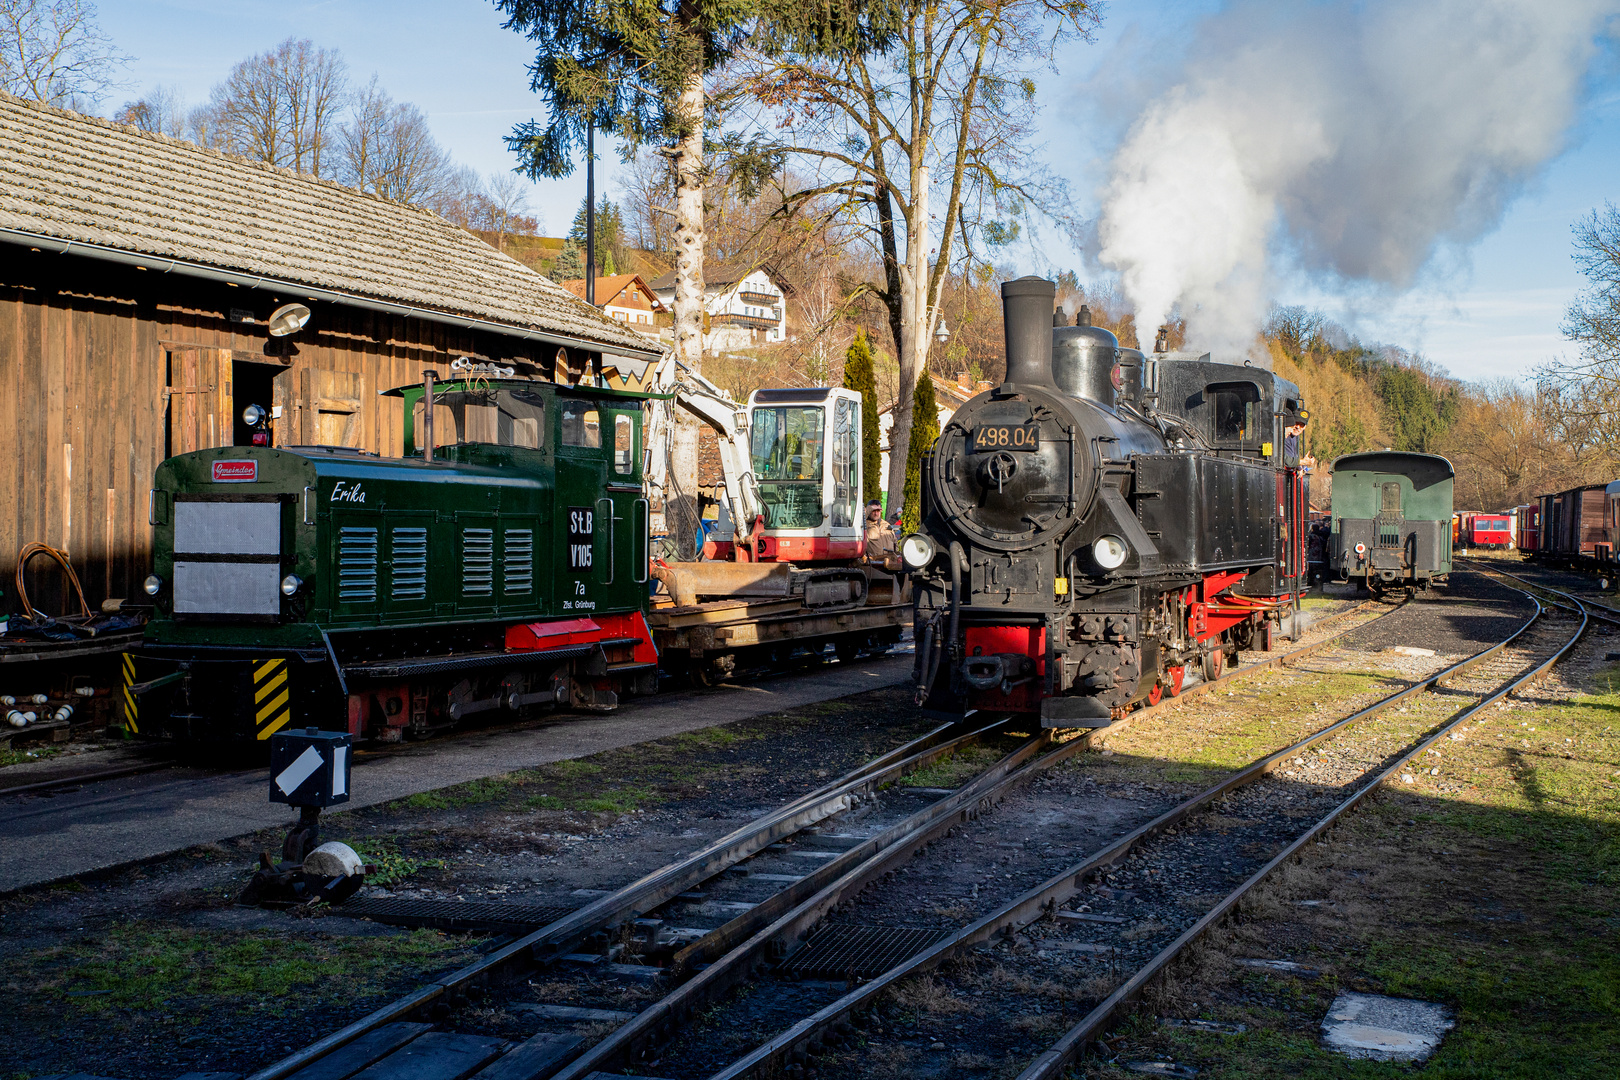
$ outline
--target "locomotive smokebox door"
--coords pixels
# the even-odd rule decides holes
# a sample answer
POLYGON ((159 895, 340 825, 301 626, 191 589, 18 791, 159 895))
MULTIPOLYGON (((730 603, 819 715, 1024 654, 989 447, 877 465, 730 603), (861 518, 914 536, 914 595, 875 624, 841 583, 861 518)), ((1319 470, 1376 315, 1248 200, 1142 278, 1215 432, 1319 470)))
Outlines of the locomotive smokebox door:
POLYGON ((348 802, 352 762, 351 737, 348 733, 330 732, 307 728, 298 731, 278 733, 271 736, 270 801, 305 807, 323 808, 348 802))

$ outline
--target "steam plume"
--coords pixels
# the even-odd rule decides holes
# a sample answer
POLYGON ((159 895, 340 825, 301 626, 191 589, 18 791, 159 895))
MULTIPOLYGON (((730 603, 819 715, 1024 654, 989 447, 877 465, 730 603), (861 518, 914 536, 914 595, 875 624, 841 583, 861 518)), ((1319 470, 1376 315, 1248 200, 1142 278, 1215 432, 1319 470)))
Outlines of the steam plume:
POLYGON ((1181 81, 1146 106, 1115 155, 1099 224, 1102 261, 1119 271, 1145 342, 1179 303, 1192 338, 1210 347, 1245 350, 1262 322, 1276 259, 1288 259, 1316 275, 1400 288, 1408 286, 1440 247, 1468 245, 1495 225, 1511 197, 1561 150, 1583 96, 1587 68, 1620 0, 1323 0, 1240 0, 1201 25, 1181 81))

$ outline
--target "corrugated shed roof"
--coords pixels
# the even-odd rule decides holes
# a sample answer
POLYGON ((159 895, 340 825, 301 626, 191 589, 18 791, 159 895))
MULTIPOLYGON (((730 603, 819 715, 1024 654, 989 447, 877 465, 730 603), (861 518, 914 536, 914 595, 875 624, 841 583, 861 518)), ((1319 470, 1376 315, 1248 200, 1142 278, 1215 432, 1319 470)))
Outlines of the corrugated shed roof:
POLYGON ((364 297, 472 317, 518 329, 584 339, 605 347, 648 351, 647 341, 523 264, 489 246, 478 237, 429 211, 369 195, 341 185, 111 122, 0 94, 0 228, 178 260, 364 297))

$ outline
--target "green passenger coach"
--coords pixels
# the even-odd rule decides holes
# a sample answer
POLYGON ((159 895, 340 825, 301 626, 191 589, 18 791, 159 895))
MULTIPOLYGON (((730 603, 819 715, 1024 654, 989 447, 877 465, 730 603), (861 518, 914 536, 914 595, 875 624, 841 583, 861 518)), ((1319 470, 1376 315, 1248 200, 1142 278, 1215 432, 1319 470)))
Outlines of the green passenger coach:
POLYGON ((1453 467, 1445 457, 1427 454, 1385 451, 1352 454, 1336 458, 1331 467, 1332 515, 1328 565, 1339 575, 1375 591, 1390 588, 1427 589, 1432 582, 1442 581, 1451 569, 1451 523, 1453 511, 1453 467))
POLYGON ((262 741, 293 719, 390 741, 452 725, 468 714, 500 709, 517 713, 558 704, 591 709, 613 708, 621 695, 655 691, 657 657, 643 611, 648 590, 649 508, 642 491, 644 394, 501 377, 438 382, 431 376, 422 384, 389 391, 403 409, 404 456, 397 459, 336 447, 224 447, 176 456, 159 466, 150 498, 156 560, 147 587, 158 608, 136 657, 140 674, 128 722, 139 733, 195 740, 262 741))

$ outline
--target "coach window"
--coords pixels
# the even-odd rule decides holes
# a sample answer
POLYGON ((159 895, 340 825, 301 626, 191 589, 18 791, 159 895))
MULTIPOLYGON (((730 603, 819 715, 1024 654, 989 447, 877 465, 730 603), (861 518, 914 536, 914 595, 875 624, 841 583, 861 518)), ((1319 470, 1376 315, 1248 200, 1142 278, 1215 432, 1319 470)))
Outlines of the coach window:
POLYGON ((564 399, 559 402, 561 444, 567 446, 600 449, 602 437, 599 411, 592 403, 576 399, 564 399))

